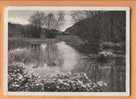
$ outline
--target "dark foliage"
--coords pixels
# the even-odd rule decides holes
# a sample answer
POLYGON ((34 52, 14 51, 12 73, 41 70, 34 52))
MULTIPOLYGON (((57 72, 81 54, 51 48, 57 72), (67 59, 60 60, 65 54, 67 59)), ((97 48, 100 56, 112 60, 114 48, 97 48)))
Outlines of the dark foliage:
POLYGON ((9 23, 8 24, 8 36, 11 37, 21 37, 22 36, 23 26, 19 24, 9 23))
POLYGON ((89 50, 89 52, 93 52, 97 53, 98 52, 100 47, 100 43, 105 42, 109 42, 118 43, 125 42, 125 23, 126 21, 125 12, 118 11, 118 12, 111 11, 109 12, 105 12, 97 14, 94 16, 93 17, 82 20, 81 21, 76 23, 71 27, 66 30, 66 33, 73 34, 78 36, 85 41, 85 46, 84 44, 83 47, 83 52, 88 52, 87 50, 89 50), (86 48, 84 48, 84 46, 88 47, 86 48))
POLYGON ((43 91, 47 92, 51 91, 62 92, 98 92, 102 91, 102 90, 105 86, 102 85, 102 86, 93 82, 87 77, 85 73, 72 73, 74 74, 68 73, 60 73, 55 75, 50 78, 46 79, 41 79, 37 76, 33 74, 29 74, 29 76, 27 72, 26 73, 24 67, 18 64, 14 65, 12 65, 8 66, 8 90, 11 91, 30 91, 34 92, 43 91))

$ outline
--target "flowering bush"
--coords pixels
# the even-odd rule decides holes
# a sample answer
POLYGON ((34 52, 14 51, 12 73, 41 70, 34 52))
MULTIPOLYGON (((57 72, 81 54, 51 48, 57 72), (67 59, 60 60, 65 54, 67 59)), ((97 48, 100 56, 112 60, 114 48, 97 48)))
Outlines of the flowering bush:
POLYGON ((70 73, 72 72, 66 73, 59 73, 52 75, 51 76, 44 79, 42 79, 37 75, 32 74, 28 74, 25 70, 24 66, 21 65, 23 64, 16 64, 8 66, 8 90, 11 91, 31 91, 40 92, 38 91, 47 92, 51 91, 62 92, 93 92, 97 92, 102 91, 103 86, 93 82, 89 79, 85 73, 70 73))

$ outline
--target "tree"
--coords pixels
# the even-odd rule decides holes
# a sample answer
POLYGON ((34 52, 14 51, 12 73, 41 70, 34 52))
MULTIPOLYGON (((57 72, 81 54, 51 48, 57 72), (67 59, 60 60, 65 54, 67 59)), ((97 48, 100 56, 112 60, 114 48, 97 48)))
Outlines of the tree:
POLYGON ((64 25, 65 20, 64 15, 65 15, 63 11, 62 11, 60 12, 59 12, 57 16, 58 16, 57 20, 57 24, 56 29, 60 29, 61 31, 61 26, 64 25))
MULTIPOLYGON (((39 38, 42 32, 43 33, 46 35, 46 34, 48 35, 47 31, 45 34, 45 30, 47 29, 49 30, 56 29, 54 30, 59 30, 61 25, 63 25, 64 21, 64 13, 65 12, 61 11, 55 14, 51 13, 50 13, 46 15, 44 14, 46 13, 38 11, 34 13, 30 18, 30 20, 29 18, 31 28, 29 28, 30 30, 28 31, 32 31, 31 33, 33 38, 34 37, 39 38)), ((56 33, 52 33, 51 35, 55 34, 56 33)))
POLYGON ((54 14, 50 13, 46 16, 45 15, 44 22, 44 27, 45 27, 49 29, 53 29, 56 25, 57 20, 55 18, 54 14))
POLYGON ((83 10, 79 11, 75 11, 71 12, 71 15, 74 21, 77 22, 78 22, 84 19, 94 17, 92 16, 96 16, 94 15, 101 13, 98 11, 92 11, 86 10, 83 10))
POLYGON ((43 19, 44 21, 45 14, 42 12, 38 11, 32 15, 29 20, 32 25, 38 27, 42 27, 44 24, 43 19))
POLYGON ((45 15, 44 12, 36 11, 38 12, 36 12, 30 17, 29 21, 31 25, 33 28, 30 28, 35 30, 32 32, 32 36, 35 37, 40 37, 40 33, 42 32, 42 27, 44 24, 44 19, 45 15))
POLYGON ((71 15, 73 19, 73 21, 77 22, 81 21, 81 20, 86 18, 86 14, 85 11, 74 11, 70 13, 72 14, 71 15))
POLYGON ((62 12, 60 12, 57 14, 57 18, 53 13, 49 13, 46 17, 45 15, 44 22, 44 26, 49 29, 59 29, 62 24, 63 24, 64 20, 64 13, 62 12))

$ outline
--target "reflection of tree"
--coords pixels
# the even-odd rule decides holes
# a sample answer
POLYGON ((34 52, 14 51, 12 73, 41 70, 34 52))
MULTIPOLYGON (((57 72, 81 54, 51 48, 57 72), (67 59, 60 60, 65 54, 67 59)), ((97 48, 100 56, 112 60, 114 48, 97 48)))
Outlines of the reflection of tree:
POLYGON ((124 60, 122 58, 124 57, 116 57, 113 61, 112 65, 111 66, 110 81, 110 90, 114 91, 112 92, 116 92, 119 91, 117 92, 125 91, 126 88, 125 87, 126 81, 125 83, 126 78, 125 80, 126 76, 125 78, 125 71, 126 73, 125 68, 125 61, 121 61, 124 60))

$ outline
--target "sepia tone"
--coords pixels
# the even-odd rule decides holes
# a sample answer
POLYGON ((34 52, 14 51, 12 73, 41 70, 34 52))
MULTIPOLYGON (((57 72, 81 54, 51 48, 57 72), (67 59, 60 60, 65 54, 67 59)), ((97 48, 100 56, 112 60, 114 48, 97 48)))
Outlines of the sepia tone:
MULTIPOLYGON (((81 10, 79 11, 45 11, 49 13, 45 13, 44 11, 31 11, 31 14, 24 14, 28 12, 26 11, 22 12, 24 16, 29 16, 29 18, 25 20, 27 24, 23 24, 20 18, 17 23, 12 16, 12 13, 22 13, 16 11, 9 14, 9 19, 11 18, 8 23, 8 77, 8 91, 14 92, 18 91, 35 92, 126 92, 126 11, 95 11, 81 10)), ((15 17, 20 17, 19 14, 15 17)))

